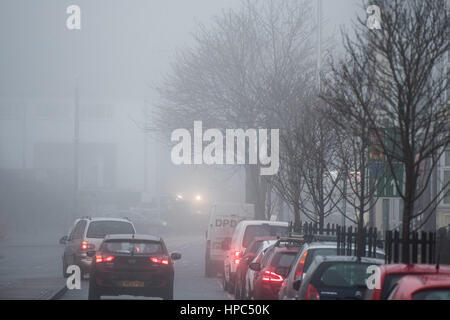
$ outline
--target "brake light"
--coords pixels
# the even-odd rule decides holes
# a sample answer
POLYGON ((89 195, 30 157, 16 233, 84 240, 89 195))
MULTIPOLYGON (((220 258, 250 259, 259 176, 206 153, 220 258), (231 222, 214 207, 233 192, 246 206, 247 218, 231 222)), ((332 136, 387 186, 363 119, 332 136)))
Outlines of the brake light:
POLYGON ((107 256, 97 255, 96 258, 96 263, 106 262, 110 262, 114 260, 114 256, 107 256))
POLYGON ((239 264, 240 262, 241 251, 234 251, 233 255, 234 259, 233 260, 235 264, 239 264))
POLYGON ((308 250, 306 251, 305 251, 300 259, 299 263, 298 264, 296 275, 296 277, 301 279, 303 275, 304 264, 305 264, 306 259, 309 250, 308 250))
POLYGON ((276 272, 269 271, 265 271, 262 278, 262 281, 267 282, 275 282, 277 283, 282 282, 284 281, 284 277, 275 273, 276 272))
POLYGON ((320 300, 320 295, 319 293, 314 286, 310 284, 307 289, 306 296, 305 295, 305 300, 320 300))
POLYGON ((81 244, 81 250, 95 249, 95 246, 92 244, 90 244, 86 241, 82 241, 81 244))
POLYGON ((151 257, 150 259, 153 263, 167 265, 169 264, 169 260, 167 256, 166 258, 165 256, 163 257, 151 257))
POLYGON ((235 250, 234 255, 236 258, 240 257, 241 253, 240 251, 236 251, 235 250))

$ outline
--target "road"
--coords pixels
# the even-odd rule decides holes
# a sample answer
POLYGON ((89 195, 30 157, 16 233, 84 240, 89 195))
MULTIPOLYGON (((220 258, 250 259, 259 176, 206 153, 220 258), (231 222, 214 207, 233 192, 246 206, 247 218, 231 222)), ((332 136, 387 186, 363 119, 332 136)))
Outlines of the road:
MULTIPOLYGON (((204 236, 198 236, 190 236, 174 238, 170 238, 165 239, 169 252, 176 251, 182 253, 182 259, 175 262, 174 299, 179 300, 187 299, 188 300, 226 300, 234 298, 223 290, 219 278, 204 278, 204 261, 205 243, 204 236)), ((88 298, 88 280, 83 280, 81 284, 81 290, 69 290, 60 298, 64 300, 83 300, 88 298)), ((147 299, 143 297, 119 296, 121 297, 103 297, 103 299, 147 299)))

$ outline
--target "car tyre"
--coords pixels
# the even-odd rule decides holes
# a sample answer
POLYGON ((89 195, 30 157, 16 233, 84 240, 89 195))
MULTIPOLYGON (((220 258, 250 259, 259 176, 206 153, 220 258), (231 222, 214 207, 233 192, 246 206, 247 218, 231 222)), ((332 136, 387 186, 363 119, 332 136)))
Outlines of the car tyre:
POLYGON ((88 300, 100 300, 101 296, 101 293, 98 286, 95 284, 95 280, 93 278, 92 281, 89 282, 89 289, 88 296, 88 300))
POLYGON ((173 289, 173 281, 169 283, 165 289, 165 291, 161 298, 164 300, 174 300, 173 289))

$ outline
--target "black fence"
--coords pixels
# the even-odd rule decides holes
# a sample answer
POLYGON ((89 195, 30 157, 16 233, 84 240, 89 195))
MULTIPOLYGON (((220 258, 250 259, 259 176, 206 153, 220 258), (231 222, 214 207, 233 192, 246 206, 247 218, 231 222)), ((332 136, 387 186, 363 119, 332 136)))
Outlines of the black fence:
POLYGON ((409 238, 406 239, 402 239, 398 230, 386 232, 385 247, 385 254, 386 252, 385 261, 387 263, 394 263, 405 262, 402 256, 405 256, 408 263, 423 263, 434 264, 436 261, 436 233, 432 232, 411 232, 409 238), (405 253, 404 250, 408 250, 405 253))

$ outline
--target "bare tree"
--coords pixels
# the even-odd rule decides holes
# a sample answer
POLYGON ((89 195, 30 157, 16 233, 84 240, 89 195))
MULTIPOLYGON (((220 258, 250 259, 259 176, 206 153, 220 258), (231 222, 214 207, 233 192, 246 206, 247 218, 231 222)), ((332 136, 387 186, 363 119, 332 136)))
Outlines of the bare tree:
MULTIPOLYGON (((441 188, 426 207, 418 210, 417 202, 429 186, 433 171, 437 165, 439 158, 450 143, 450 132, 449 128, 450 110, 448 103, 444 98, 445 90, 450 87, 450 82, 446 81, 447 75, 440 66, 444 56, 450 49, 448 38, 449 22, 444 0, 429 1, 413 0, 408 1, 391 0, 375 2, 381 9, 381 30, 368 30, 365 19, 359 19, 354 37, 346 36, 346 53, 351 59, 351 63, 358 66, 359 70, 364 71, 363 79, 372 79, 376 106, 375 112, 370 104, 361 104, 372 131, 376 136, 385 160, 394 179, 397 191, 404 203, 402 217, 402 238, 409 239, 412 221, 417 217, 423 217, 427 209, 435 208, 446 190, 446 185, 441 188), (404 182, 395 169, 400 163, 404 168, 404 182)), ((362 86, 353 93, 358 97, 366 96, 367 87, 362 86)), ((409 262, 409 250, 402 250, 402 261, 409 262)), ((352 85, 347 79, 346 85, 352 85)), ((422 221, 426 221, 429 217, 425 217, 422 221)))
MULTIPOLYGON (((306 0, 299 1, 295 0, 246 0, 238 11, 230 10, 215 18, 211 27, 200 26, 194 37, 194 45, 180 51, 174 64, 172 73, 167 76, 163 84, 156 88, 162 99, 149 114, 152 124, 151 128, 166 134, 179 127, 190 128, 194 120, 202 120, 205 125, 215 128, 276 128, 274 114, 279 111, 294 94, 292 90, 298 90, 298 77, 305 72, 305 66, 311 61, 306 59, 310 53, 311 43, 308 39, 312 25, 310 21, 310 6, 306 0)), ((267 181, 259 175, 258 165, 246 165, 246 201, 255 204, 258 217, 263 218, 265 214, 265 197, 267 193, 267 181)))

